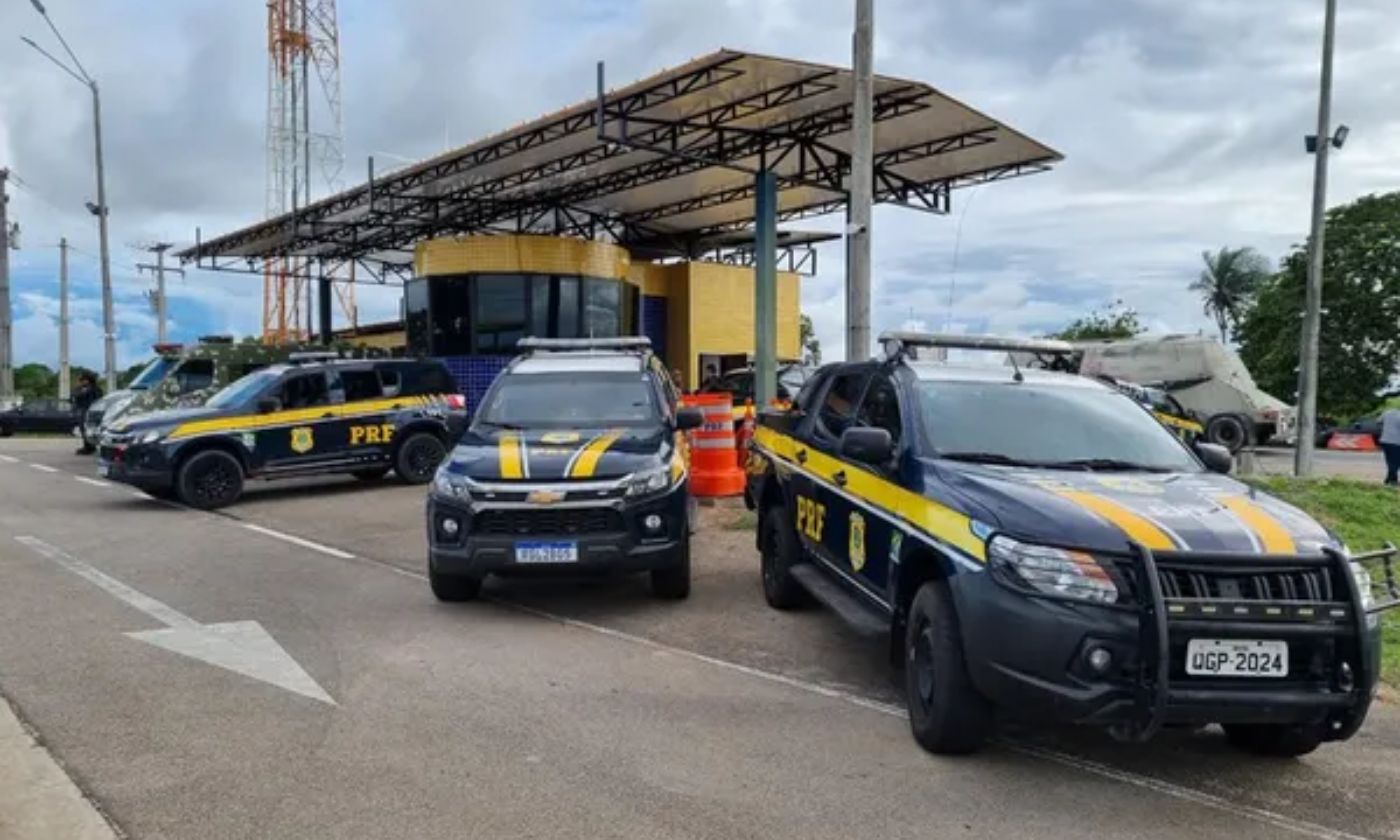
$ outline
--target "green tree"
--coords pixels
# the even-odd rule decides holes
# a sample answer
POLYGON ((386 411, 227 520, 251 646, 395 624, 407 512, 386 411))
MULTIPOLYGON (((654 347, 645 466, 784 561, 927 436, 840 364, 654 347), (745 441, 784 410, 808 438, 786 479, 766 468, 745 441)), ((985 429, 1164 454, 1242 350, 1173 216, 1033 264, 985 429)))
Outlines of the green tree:
POLYGON ((802 350, 803 362, 810 365, 821 365, 821 349, 819 340, 816 338, 814 328, 810 317, 804 313, 799 315, 799 339, 802 350))
POLYGON ((56 373, 45 365, 40 363, 28 363, 15 368, 13 373, 15 392, 26 398, 44 398, 57 396, 58 377, 56 373))
POLYGON ((1228 343, 1232 328, 1237 328, 1243 313, 1248 309, 1259 286, 1270 278, 1271 270, 1268 260, 1250 247, 1234 248, 1222 247, 1217 253, 1203 252, 1202 259, 1205 266, 1197 280, 1190 284, 1189 289, 1202 295, 1205 313, 1214 319, 1219 329, 1222 343, 1228 343))
MULTIPOLYGON (((1320 415, 1342 418, 1367 412, 1381 402, 1376 395, 1396 371, 1400 352, 1400 192, 1368 196, 1328 212, 1324 255, 1318 404, 1320 415)), ((1264 390, 1289 400, 1295 397, 1298 376, 1300 315, 1303 309, 1307 258, 1305 247, 1295 246, 1276 274, 1263 284, 1239 326, 1240 356, 1264 390)))
POLYGON ((1146 328, 1140 323, 1138 312, 1124 306, 1121 300, 1101 310, 1094 310, 1087 315, 1075 320, 1059 332, 1051 333, 1048 337, 1070 341, 1132 338, 1144 332, 1146 328))

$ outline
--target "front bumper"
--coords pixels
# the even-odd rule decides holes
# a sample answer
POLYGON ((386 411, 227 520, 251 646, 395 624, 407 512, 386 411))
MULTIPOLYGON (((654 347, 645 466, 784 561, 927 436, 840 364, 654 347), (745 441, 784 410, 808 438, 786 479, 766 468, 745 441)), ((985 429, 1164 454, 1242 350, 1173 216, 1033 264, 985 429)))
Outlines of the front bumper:
POLYGON ((158 444, 115 444, 109 438, 102 440, 98 448, 97 469, 99 476, 117 482, 129 484, 144 489, 166 489, 173 486, 173 472, 170 461, 163 447, 158 444))
POLYGON ((489 574, 521 576, 537 575, 552 576, 640 572, 673 568, 685 562, 692 518, 686 483, 682 482, 663 494, 635 501, 616 498, 589 504, 571 502, 557 505, 449 499, 430 492, 426 512, 430 565, 437 573, 481 578, 489 574), (564 563, 520 563, 516 557, 516 544, 530 542, 568 542, 577 545, 577 561, 564 563), (660 516, 663 527, 651 532, 643 526, 649 515, 660 516), (449 536, 442 526, 448 518, 458 523, 458 533, 449 536))
MULTIPOLYGON (((1377 609, 1366 612, 1343 555, 1334 552, 1324 556, 1206 556, 1187 553, 1157 554, 1138 546, 1132 557, 1121 558, 1117 565, 1135 580, 1131 603, 1098 605, 1026 592, 1005 580, 998 571, 954 576, 951 584, 962 629, 969 672, 979 690, 1011 716, 1108 726, 1132 737, 1147 738, 1164 725, 1222 723, 1326 723, 1329 739, 1345 739, 1363 722, 1379 677, 1380 637, 1377 609), (1162 585, 1180 570, 1238 569, 1241 575, 1269 574, 1271 569, 1303 569, 1332 581, 1329 599, 1252 601, 1169 596, 1162 585), (1286 677, 1202 677, 1186 673, 1186 652, 1189 639, 1257 639, 1285 641, 1290 652, 1286 677), (1089 664, 1088 653, 1096 647, 1109 651, 1111 666, 1099 672, 1089 664)), ((1394 549, 1368 557, 1390 562, 1394 549)))

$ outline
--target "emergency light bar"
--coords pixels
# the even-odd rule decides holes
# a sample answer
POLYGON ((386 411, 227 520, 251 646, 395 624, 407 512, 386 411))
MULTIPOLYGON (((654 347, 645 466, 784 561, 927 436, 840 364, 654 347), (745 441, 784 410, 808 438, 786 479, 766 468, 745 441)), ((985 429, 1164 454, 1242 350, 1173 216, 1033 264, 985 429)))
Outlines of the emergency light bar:
POLYGON ((902 331, 893 331, 881 334, 879 338, 888 358, 893 358, 909 348, 919 348, 923 347, 1004 352, 1021 352, 1039 354, 1068 355, 1077 351, 1069 342, 1052 339, 1024 339, 1004 336, 939 334, 902 331))
POLYGON ((550 338, 526 337, 517 341, 517 349, 524 351, 553 351, 551 352, 590 350, 631 350, 636 351, 651 350, 650 338, 633 336, 612 338, 550 338))

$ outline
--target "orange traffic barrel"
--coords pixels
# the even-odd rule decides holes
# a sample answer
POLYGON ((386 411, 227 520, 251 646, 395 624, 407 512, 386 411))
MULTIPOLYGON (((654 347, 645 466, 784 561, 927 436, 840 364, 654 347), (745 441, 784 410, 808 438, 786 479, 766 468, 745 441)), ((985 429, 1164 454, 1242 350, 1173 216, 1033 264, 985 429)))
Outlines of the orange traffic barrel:
POLYGON ((1336 432, 1329 437, 1326 448, 1332 450, 1357 451, 1366 451, 1371 452, 1379 449, 1374 437, 1368 433, 1348 433, 1336 432))
POLYGON ((682 396, 682 405, 700 409, 704 419, 702 426, 690 432, 691 462, 690 490, 695 496, 713 497, 738 495, 744 490, 745 476, 739 465, 734 431, 732 396, 727 393, 706 393, 682 396))

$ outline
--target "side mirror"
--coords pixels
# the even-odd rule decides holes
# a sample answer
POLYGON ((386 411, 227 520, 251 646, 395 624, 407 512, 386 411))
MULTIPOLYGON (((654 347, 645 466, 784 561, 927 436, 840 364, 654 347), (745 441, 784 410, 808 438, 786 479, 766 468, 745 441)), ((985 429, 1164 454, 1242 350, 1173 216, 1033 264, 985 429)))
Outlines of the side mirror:
POLYGON ((1196 453, 1209 471, 1221 474, 1229 474, 1233 467, 1233 456, 1226 447, 1216 444, 1204 442, 1197 442, 1194 447, 1196 453))
POLYGON ((682 431, 689 430, 701 427, 704 423, 704 417, 700 409, 693 407, 683 407, 678 410, 676 416, 676 428, 682 431))
POLYGON ((281 402, 276 398, 266 397, 258 400, 257 405, 258 412, 263 414, 276 412, 281 409, 281 402))
POLYGON ((880 428, 859 427, 845 429, 840 438, 838 451, 841 456, 855 461, 878 466, 888 463, 893 455, 893 446, 891 437, 888 431, 880 428))

